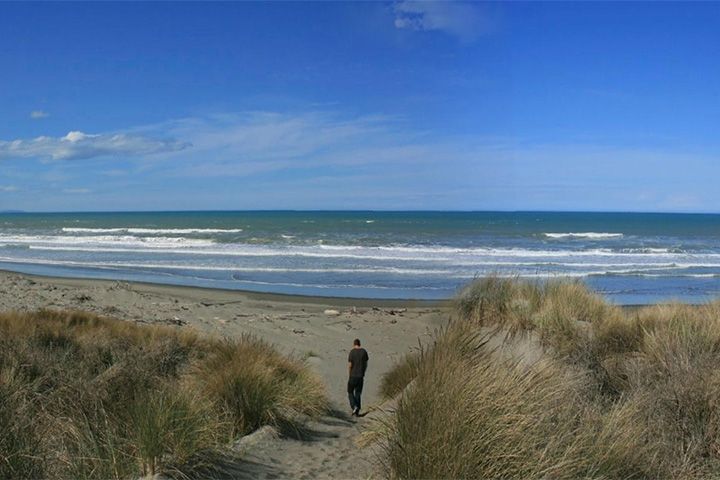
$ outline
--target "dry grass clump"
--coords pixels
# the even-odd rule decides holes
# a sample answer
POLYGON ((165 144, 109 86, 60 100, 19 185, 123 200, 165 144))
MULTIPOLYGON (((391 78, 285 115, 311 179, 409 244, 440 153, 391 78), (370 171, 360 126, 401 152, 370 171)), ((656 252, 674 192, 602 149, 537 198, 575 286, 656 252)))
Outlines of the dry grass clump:
POLYGON ((577 282, 534 283, 494 278, 474 282, 457 299, 457 317, 421 355, 404 360, 387 377, 386 395, 400 395, 396 415, 381 429, 389 476, 403 478, 706 478, 716 476, 720 468, 720 301, 701 306, 667 304, 626 311, 608 304, 577 282), (509 336, 534 331, 523 340, 542 344, 546 357, 534 366, 511 361, 487 348, 481 335, 494 335, 497 329, 509 336))
POLYGON ((405 355, 397 362, 393 368, 382 376, 380 387, 380 394, 387 399, 395 397, 403 391, 412 381, 417 375, 423 359, 422 351, 409 353, 405 355))
POLYGON ((644 443, 645 433, 640 429, 617 428, 632 421, 640 413, 628 408, 614 409, 605 417, 582 395, 588 379, 579 372, 568 372, 556 361, 547 361, 528 370, 513 362, 498 361, 475 331, 454 325, 446 334, 455 337, 452 342, 439 342, 425 355, 414 383, 400 398, 395 415, 383 429, 386 467, 390 476, 400 478, 589 478, 638 478, 652 475, 644 443))
POLYGON ((0 478, 38 478, 43 475, 44 467, 42 460, 35 457, 41 440, 31 426, 30 412, 34 409, 33 399, 29 397, 29 391, 21 386, 8 385, 13 379, 6 376, 3 371, 3 376, 0 380, 0 478))
POLYGON ((235 434, 246 434, 264 425, 271 424, 281 427, 297 429, 305 416, 318 417, 328 406, 322 382, 298 361, 292 362, 280 354, 268 343, 251 336, 243 336, 240 340, 223 342, 216 346, 214 353, 196 365, 193 378, 196 387, 216 399, 225 416, 230 419, 235 434))
POLYGON ((282 356, 270 346, 252 337, 244 337, 233 343, 217 341, 164 327, 146 327, 80 312, 41 312, 0 314, 0 478, 124 478, 172 471, 180 472, 197 464, 202 453, 223 448, 234 436, 283 418, 287 411, 316 416, 324 405, 324 393, 321 384, 302 364, 282 356), (232 396, 219 388, 204 388, 211 384, 218 385, 231 378, 235 394, 242 391, 241 398, 255 398, 254 402, 238 401, 239 405, 230 411, 226 406, 232 396), (264 384, 232 373, 242 370, 264 372, 264 384), (268 385, 280 392, 277 397, 265 397, 268 385), (274 412, 269 415, 255 412, 274 412))
POLYGON ((532 312, 536 310, 541 298, 541 285, 528 282, 519 282, 513 279, 491 276, 471 282, 460 294, 456 300, 456 308, 460 317, 479 326, 492 326, 501 328, 510 335, 514 335, 533 328, 533 322, 531 317, 532 312))

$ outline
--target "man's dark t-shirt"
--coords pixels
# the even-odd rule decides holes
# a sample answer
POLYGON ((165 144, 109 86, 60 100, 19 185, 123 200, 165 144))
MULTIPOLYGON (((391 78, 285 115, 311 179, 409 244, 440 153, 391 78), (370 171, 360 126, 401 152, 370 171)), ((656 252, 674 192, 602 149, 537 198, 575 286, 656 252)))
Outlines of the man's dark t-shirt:
POLYGON ((350 377, 363 378, 367 369, 367 365, 369 358, 367 351, 363 348, 354 348, 350 350, 348 358, 348 362, 351 363, 350 377))

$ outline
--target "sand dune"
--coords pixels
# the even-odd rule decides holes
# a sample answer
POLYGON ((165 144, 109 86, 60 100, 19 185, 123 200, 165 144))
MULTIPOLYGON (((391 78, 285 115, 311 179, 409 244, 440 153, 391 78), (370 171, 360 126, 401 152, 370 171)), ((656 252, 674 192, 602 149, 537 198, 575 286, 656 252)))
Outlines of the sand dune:
POLYGON ((172 325, 182 329, 193 329, 210 335, 233 337, 249 332, 259 335, 284 351, 304 358, 324 378, 335 413, 311 424, 302 440, 268 437, 244 447, 244 464, 231 466, 233 476, 256 478, 366 478, 375 472, 374 452, 356 447, 354 440, 374 414, 355 420, 350 418, 345 390, 347 352, 354 338, 361 338, 371 357, 363 396, 364 410, 371 409, 380 399, 377 391, 380 377, 396 359, 425 340, 447 320, 447 305, 435 302, 340 299, 290 296, 109 281, 51 278, 0 272, 0 310, 79 309, 140 323, 172 325))

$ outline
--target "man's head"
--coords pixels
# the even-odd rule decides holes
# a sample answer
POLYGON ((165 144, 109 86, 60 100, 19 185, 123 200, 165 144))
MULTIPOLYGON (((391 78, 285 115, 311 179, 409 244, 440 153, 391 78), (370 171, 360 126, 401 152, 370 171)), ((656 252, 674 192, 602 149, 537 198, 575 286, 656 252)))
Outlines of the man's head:
POLYGON ((357 338, 353 340, 353 346, 356 347, 360 347, 361 345, 361 343, 359 339, 357 338))

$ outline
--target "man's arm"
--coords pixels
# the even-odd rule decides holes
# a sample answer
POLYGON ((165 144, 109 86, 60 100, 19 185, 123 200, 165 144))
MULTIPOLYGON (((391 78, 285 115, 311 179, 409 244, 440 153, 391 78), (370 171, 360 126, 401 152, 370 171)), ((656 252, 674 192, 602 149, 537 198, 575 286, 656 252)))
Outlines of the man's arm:
POLYGON ((350 376, 352 369, 352 362, 348 362, 348 376, 350 376))

